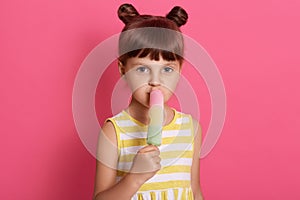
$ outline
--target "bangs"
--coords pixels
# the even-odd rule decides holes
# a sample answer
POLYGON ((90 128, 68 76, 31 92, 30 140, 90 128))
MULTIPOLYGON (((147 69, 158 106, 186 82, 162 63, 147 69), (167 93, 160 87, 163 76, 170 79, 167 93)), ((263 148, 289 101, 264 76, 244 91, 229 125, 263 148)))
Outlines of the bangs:
POLYGON ((174 61, 178 60, 182 65, 183 57, 172 52, 163 50, 161 49, 146 48, 144 49, 140 49, 131 51, 119 57, 119 60, 124 64, 126 64, 126 60, 133 57, 144 58, 148 56, 149 56, 150 60, 160 61, 160 56, 163 60, 170 61, 174 61))
POLYGON ((161 56, 165 60, 169 61, 173 61, 177 60, 182 62, 183 58, 183 38, 180 32, 164 28, 148 27, 146 28, 141 28, 129 30, 122 32, 119 39, 119 60, 124 64, 126 64, 126 59, 133 57, 137 57, 142 58, 149 56, 151 60, 159 60, 161 56))

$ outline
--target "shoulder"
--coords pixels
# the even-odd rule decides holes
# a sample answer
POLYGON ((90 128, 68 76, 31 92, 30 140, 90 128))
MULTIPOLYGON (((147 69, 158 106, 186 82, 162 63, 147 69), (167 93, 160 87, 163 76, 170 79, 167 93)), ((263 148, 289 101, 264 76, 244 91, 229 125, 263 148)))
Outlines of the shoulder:
POLYGON ((175 114, 175 118, 177 119, 181 119, 186 122, 191 122, 192 124, 192 116, 189 114, 185 113, 181 111, 175 110, 177 109, 172 108, 172 110, 173 110, 175 114))
POLYGON ((200 130, 201 132, 201 126, 197 119, 196 119, 190 114, 179 111, 178 111, 175 109, 173 109, 177 118, 180 118, 184 120, 182 121, 189 122, 192 124, 195 131, 199 131, 200 130))
POLYGON ((113 123, 108 118, 103 125, 100 132, 98 140, 97 149, 97 160, 106 166, 111 167, 109 168, 115 169, 117 157, 118 157, 118 141, 115 127, 113 123))
POLYGON ((197 139, 199 144, 200 141, 201 142, 202 133, 202 129, 200 124, 198 120, 194 118, 191 114, 183 113, 185 112, 178 111, 175 109, 173 109, 177 117, 177 121, 182 124, 183 123, 189 123, 192 129, 193 129, 193 133, 196 141, 197 139))
POLYGON ((124 123, 124 119, 126 122, 128 119, 128 118, 124 112, 125 111, 122 111, 117 114, 113 116, 106 119, 102 127, 101 132, 102 134, 100 135, 106 136, 113 144, 117 144, 119 132, 120 132, 120 125, 124 123))
POLYGON ((108 133, 112 132, 116 133, 116 129, 118 125, 118 121, 122 120, 124 119, 124 115, 123 111, 122 111, 117 114, 113 116, 106 119, 102 127, 103 132, 104 131, 107 131, 108 133))
POLYGON ((117 130, 117 120, 119 115, 120 117, 120 113, 116 115, 106 119, 101 129, 101 132, 100 136, 103 140, 103 136, 104 137, 114 144, 118 143, 117 142, 117 136, 116 138, 117 130))
POLYGON ((183 123, 189 123, 193 131, 195 143, 201 144, 202 133, 202 129, 200 124, 198 120, 194 118, 191 114, 184 113, 176 110, 174 109, 179 119, 181 118, 180 122, 181 121, 183 123))
POLYGON ((103 148, 105 147, 106 148, 109 146, 117 147, 117 141, 116 130, 112 122, 110 121, 106 121, 103 125, 102 127, 99 135, 98 146, 99 149, 104 150, 103 148))
POLYGON ((102 127, 102 133, 107 136, 109 137, 110 136, 115 135, 116 132, 115 127, 113 123, 109 118, 108 120, 106 120, 102 127))

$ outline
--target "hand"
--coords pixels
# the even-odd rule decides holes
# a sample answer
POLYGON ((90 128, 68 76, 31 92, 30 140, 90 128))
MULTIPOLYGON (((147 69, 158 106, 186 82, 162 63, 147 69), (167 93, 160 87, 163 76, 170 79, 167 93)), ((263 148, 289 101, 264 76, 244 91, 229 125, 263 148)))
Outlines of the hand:
POLYGON ((136 155, 133 161, 133 163, 130 172, 132 174, 140 181, 143 183, 145 182, 152 177, 159 171, 161 167, 160 162, 161 160, 159 156, 160 154, 159 148, 153 145, 148 145, 139 150, 136 155))
POLYGON ((204 200, 203 196, 197 196, 193 198, 195 199, 193 200, 204 200))
POLYGON ((195 200, 204 200, 204 198, 200 189, 199 187, 199 189, 195 191, 193 189, 194 199, 195 200))

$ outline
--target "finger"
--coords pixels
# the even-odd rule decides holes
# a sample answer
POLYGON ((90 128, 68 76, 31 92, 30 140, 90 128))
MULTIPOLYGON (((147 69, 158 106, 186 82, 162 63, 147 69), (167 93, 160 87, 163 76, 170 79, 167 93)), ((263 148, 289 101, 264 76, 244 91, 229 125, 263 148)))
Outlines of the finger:
POLYGON ((156 164, 160 164, 161 160, 159 157, 155 157, 157 158, 153 158, 152 162, 154 163, 152 164, 158 165, 156 164))
POLYGON ((139 150, 140 153, 150 152, 151 151, 155 151, 159 150, 158 147, 157 147, 153 145, 149 145, 147 146, 146 146, 139 150))
POLYGON ((159 163, 155 165, 154 166, 153 172, 154 171, 159 171, 161 168, 161 164, 159 163))
POLYGON ((160 157, 156 157, 154 161, 157 163, 160 163, 161 162, 161 158, 160 157))
POLYGON ((149 156, 154 157, 158 157, 160 155, 160 151, 152 151, 148 153, 151 155, 149 156))

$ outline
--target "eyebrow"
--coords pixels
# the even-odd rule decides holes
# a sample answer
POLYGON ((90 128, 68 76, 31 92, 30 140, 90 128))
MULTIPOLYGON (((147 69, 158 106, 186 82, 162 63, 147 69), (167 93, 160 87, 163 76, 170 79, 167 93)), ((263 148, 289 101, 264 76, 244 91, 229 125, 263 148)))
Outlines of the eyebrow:
MULTIPOLYGON (((172 66, 176 66, 176 63, 174 62, 170 62, 168 61, 164 63, 160 66, 166 66, 171 65, 172 66)), ((143 65, 148 66, 148 64, 146 63, 140 62, 142 61, 138 61, 131 64, 135 66, 138 65, 143 65)), ((156 64, 154 65, 159 65, 157 64, 156 64)))
POLYGON ((136 62, 132 63, 132 65, 147 65, 145 63, 139 62, 136 62))

